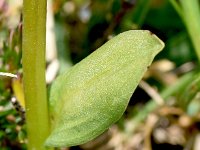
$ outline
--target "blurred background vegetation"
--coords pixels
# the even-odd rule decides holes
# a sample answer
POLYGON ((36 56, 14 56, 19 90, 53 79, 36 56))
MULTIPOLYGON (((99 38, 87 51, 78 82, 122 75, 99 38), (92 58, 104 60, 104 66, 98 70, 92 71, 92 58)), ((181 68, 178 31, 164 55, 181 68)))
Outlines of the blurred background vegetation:
MULTIPOLYGON (((47 25, 47 57, 46 55, 47 69, 46 77, 48 88, 56 76, 69 68, 81 60, 114 36, 126 30, 137 29, 149 30, 155 34, 165 42, 166 46, 164 50, 159 54, 145 75, 143 80, 134 93, 127 109, 121 120, 102 135, 96 139, 86 144, 74 147, 61 149, 108 150, 160 150, 200 150, 200 119, 199 84, 198 71, 198 61, 191 41, 184 24, 169 0, 52 0, 48 0, 47 25), (187 101, 186 105, 182 105, 181 99, 187 101)), ((10 72, 18 75, 19 79, 13 79, 5 77, 0 77, 0 150, 25 150, 27 141, 26 136, 24 115, 20 108, 16 108, 11 102, 11 99, 17 99, 19 103, 23 106, 23 86, 22 79, 23 75, 21 58, 22 54, 22 26, 23 28, 22 18, 23 0, 0 0, 0 72, 10 72)))

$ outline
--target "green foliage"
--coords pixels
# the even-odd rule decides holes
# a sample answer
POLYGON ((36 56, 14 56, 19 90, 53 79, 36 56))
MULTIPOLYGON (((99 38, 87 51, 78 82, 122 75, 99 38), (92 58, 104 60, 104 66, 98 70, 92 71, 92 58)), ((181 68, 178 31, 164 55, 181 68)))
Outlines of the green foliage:
POLYGON ((163 42, 154 35, 148 31, 136 30, 132 30, 120 34, 109 41, 93 53, 76 65, 68 72, 66 72, 58 77, 52 86, 50 96, 50 107, 54 118, 53 125, 53 130, 50 136, 47 140, 46 145, 59 147, 76 145, 84 143, 96 137, 102 133, 120 118, 124 112, 128 104, 130 98, 134 90, 138 84, 147 68, 151 63, 156 54, 163 49, 164 45, 163 42))
MULTIPOLYGON (((200 110, 199 95, 199 77, 198 58, 200 58, 199 45, 200 33, 199 0, 152 0, 112 0, 108 1, 104 0, 86 1, 81 0, 67 1, 53 0, 54 25, 56 40, 57 52, 53 60, 59 61, 60 66, 58 74, 65 73, 57 78, 52 86, 50 98, 50 106, 53 132, 47 142, 52 146, 62 146, 79 144, 88 141, 100 134, 112 124, 118 120, 127 107, 126 111, 120 121, 115 124, 114 128, 120 127, 120 131, 125 137, 121 142, 124 147, 133 142, 128 140, 133 139, 135 129, 142 128, 141 123, 147 121, 150 113, 157 114, 157 118, 163 115, 158 113, 162 108, 153 97, 144 97, 146 91, 138 92, 139 88, 132 94, 142 75, 137 74, 139 79, 132 84, 133 79, 135 79, 135 67, 141 66, 134 61, 144 62, 148 58, 140 56, 129 63, 133 55, 129 55, 126 50, 119 53, 119 49, 109 51, 116 57, 109 56, 103 59, 103 50, 105 45, 96 51, 95 50, 106 42, 111 37, 128 30, 143 29, 151 31, 164 41, 166 46, 164 51, 160 53, 153 64, 144 76, 144 81, 150 84, 152 88, 156 87, 158 95, 162 96, 164 107, 179 109, 185 115, 189 115, 192 122, 188 128, 184 127, 186 134, 183 138, 187 141, 195 140, 196 134, 199 130, 199 114, 200 110), (162 65, 162 58, 174 65, 170 69, 163 71, 162 69, 169 68, 167 64, 162 65), (72 65, 83 59, 85 59, 71 68, 72 65), (97 61, 91 63, 91 56, 97 61), (132 97, 128 106, 127 104, 131 95, 132 97), (192 128, 195 133, 189 132, 192 128), (103 68, 104 64, 110 66, 103 68), (113 100, 119 102, 114 104, 113 100), (162 68, 158 67, 161 63, 162 68), (119 64, 127 64, 122 66, 119 64)), ((28 100, 32 99, 28 109, 28 116, 33 117, 33 121, 27 120, 27 129, 33 133, 31 138, 26 136, 26 130, 21 117, 13 108, 10 102, 11 97, 16 97, 20 101, 17 95, 23 95, 23 91, 13 89, 14 79, 0 77, 0 149, 4 150, 17 149, 26 149, 27 145, 34 147, 33 140, 40 147, 44 148, 44 141, 46 137, 39 141, 42 134, 39 130, 43 131, 42 126, 50 125, 47 123, 41 123, 38 128, 34 125, 47 119, 49 115, 40 115, 45 111, 42 101, 46 103, 45 93, 41 89, 45 89, 45 80, 41 81, 44 75, 37 77, 35 72, 41 73, 40 69, 45 70, 44 46, 41 51, 37 46, 46 43, 39 40, 45 40, 45 29, 39 27, 45 27, 45 20, 42 26, 38 24, 46 13, 44 8, 37 10, 40 2, 45 2, 45 0, 23 1, 31 8, 26 9, 36 11, 32 16, 27 13, 22 15, 30 19, 29 24, 42 30, 36 32, 33 30, 27 32, 31 44, 27 43, 27 62, 24 61, 28 69, 23 68, 23 76, 22 73, 22 47, 21 43, 22 36, 21 31, 22 27, 20 18, 22 3, 19 5, 20 1, 12 0, 3 0, 0 4, 0 71, 19 74, 19 86, 21 87, 23 83, 21 81, 28 73, 30 78, 34 82, 27 82, 30 88, 25 87, 32 95, 28 100), (41 57, 40 56, 44 57, 35 63, 39 63, 44 62, 38 68, 28 64, 41 57), (33 88, 38 87, 35 93, 43 100, 35 100, 38 96, 33 96, 33 88), (37 52, 37 57, 29 53, 28 51, 37 52), (33 10, 31 1, 35 3, 33 10), (32 19, 34 15, 40 16, 32 19)), ((151 142, 148 137, 143 138, 141 143, 154 143, 153 130, 157 128, 152 126, 151 142)), ((122 43, 126 43, 127 40, 118 42, 120 50, 125 47, 122 43)), ((175 126, 179 125, 179 120, 176 113, 171 115, 177 116, 175 126)), ((191 142, 181 145, 187 149, 191 142)), ((116 133, 110 134, 112 142, 116 133)), ((47 65, 51 64, 52 60, 48 60, 47 65)), ((111 133, 113 128, 107 132, 111 133)), ((22 35, 26 41, 26 36, 22 35)), ((105 44, 110 43, 115 38, 105 44)), ((110 145, 110 140, 106 139, 110 145)), ((28 24, 24 24, 23 28, 28 24)))

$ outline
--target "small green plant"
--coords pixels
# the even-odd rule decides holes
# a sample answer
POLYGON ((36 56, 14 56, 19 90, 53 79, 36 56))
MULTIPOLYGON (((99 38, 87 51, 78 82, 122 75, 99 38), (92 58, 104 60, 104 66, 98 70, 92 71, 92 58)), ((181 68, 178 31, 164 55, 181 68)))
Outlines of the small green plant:
MULTIPOLYGON (((147 68, 151 63, 156 54, 163 49, 164 45, 156 36, 148 31, 137 31, 127 31, 115 37, 93 53, 76 65, 69 71, 63 74, 57 78, 51 89, 50 96, 50 104, 51 116, 53 119, 52 126, 53 130, 50 136, 46 141, 46 145, 59 147, 76 145, 84 143, 94 138, 102 133, 120 118, 124 112, 128 104, 130 98, 134 90, 138 84, 147 68)), ((49 118, 45 82, 45 60, 44 56, 45 52, 45 23, 46 1, 36 0, 24 1, 24 19, 23 42, 23 62, 24 88, 26 104, 27 129, 29 142, 28 149, 43 149, 44 143, 49 133, 49 118)))
MULTIPOLYGON (((47 92, 45 80, 45 51, 46 19, 46 0, 24 0, 23 17, 23 54, 22 58, 23 66, 23 79, 25 99, 26 117, 26 127, 28 135, 28 149, 33 150, 37 150, 52 149, 46 147, 64 147, 77 145, 85 143, 100 135, 114 123, 119 120, 126 108, 131 96, 147 69, 151 64, 155 56, 164 48, 164 44, 157 36, 146 30, 130 30, 122 33, 114 37, 87 57, 78 63, 69 70, 58 76, 51 86, 49 101, 47 98, 47 92)), ((178 3, 174 0, 170 0, 185 24, 190 36, 196 52, 198 59, 200 59, 200 47, 199 49, 200 30, 199 1, 195 0, 191 1, 183 0, 178 3)), ((180 105, 189 112, 191 107, 199 102, 196 98, 199 88, 199 74, 191 73, 181 78, 177 83, 163 91, 160 95, 165 99, 170 96, 178 93, 182 90, 180 105)), ((145 111, 140 111, 132 119, 135 125, 145 118, 147 114, 157 107, 154 101, 149 101, 145 107, 145 111)), ((131 128, 128 132, 131 132, 135 129, 131 128)), ((142 23, 142 19, 138 21, 142 23)))

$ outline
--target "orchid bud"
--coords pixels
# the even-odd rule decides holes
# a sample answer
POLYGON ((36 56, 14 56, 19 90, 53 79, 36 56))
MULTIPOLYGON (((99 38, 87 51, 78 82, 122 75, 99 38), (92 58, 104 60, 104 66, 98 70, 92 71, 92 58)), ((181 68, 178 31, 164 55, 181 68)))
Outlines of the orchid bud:
POLYGON ((69 70, 58 77, 53 84, 50 93, 50 109, 53 116, 53 130, 46 142, 46 146, 61 147, 79 145, 88 142, 101 134, 117 121, 118 121, 124 112, 135 89, 139 83, 148 67, 151 63, 156 55, 163 49, 164 43, 155 35, 148 31, 136 30, 131 30, 120 34, 110 40, 76 65, 69 70))

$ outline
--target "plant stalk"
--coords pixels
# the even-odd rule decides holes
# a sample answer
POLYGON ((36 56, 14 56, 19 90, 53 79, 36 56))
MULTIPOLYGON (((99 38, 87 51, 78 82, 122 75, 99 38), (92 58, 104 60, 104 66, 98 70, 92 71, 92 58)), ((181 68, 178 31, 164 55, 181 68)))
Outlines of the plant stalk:
POLYGON ((196 52, 197 56, 200 62, 200 8, 199 1, 197 0, 180 0, 180 3, 182 7, 182 18, 185 23, 187 29, 190 36, 196 52))
POLYGON ((22 44, 23 52, 22 56, 23 68, 23 78, 25 99, 26 113, 26 118, 28 138, 28 150, 45 150, 44 142, 47 137, 49 133, 49 124, 48 109, 46 89, 45 74, 45 46, 46 38, 45 40, 46 30, 46 0, 24 0, 23 6, 23 39, 22 44))

